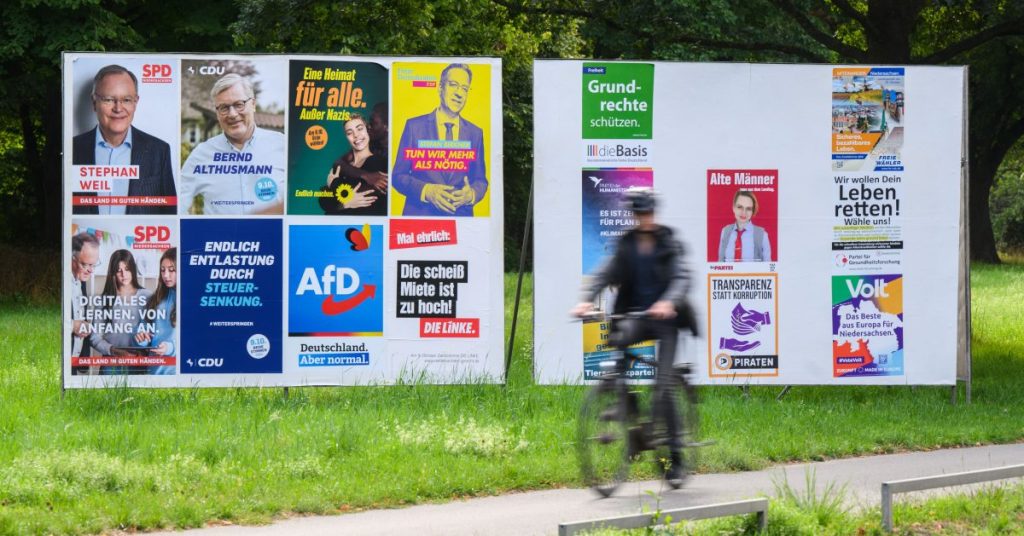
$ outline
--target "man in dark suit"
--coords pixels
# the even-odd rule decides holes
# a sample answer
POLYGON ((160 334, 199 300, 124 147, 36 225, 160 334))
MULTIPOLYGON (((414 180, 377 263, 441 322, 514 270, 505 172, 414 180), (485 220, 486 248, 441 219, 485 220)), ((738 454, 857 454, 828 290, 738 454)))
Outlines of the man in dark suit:
POLYGON ((172 204, 153 205, 121 204, 108 206, 78 205, 73 207, 73 214, 177 214, 176 193, 171 162, 170 147, 167 143, 132 126, 132 122, 139 101, 137 77, 127 69, 119 65, 109 65, 99 70, 94 78, 92 101, 98 125, 92 129, 73 138, 72 163, 78 165, 138 166, 138 179, 111 179, 111 192, 74 192, 75 196, 98 196, 158 197, 174 199, 172 204))
POLYGON ((406 197, 403 215, 454 216, 473 216, 473 206, 483 198, 488 187, 482 129, 461 117, 472 82, 472 72, 467 64, 450 64, 441 73, 439 88, 440 104, 433 112, 407 120, 399 144, 392 180, 395 189, 406 197), (455 140, 469 142, 469 148, 475 152, 473 160, 448 159, 443 162, 431 162, 436 168, 438 164, 456 164, 449 169, 413 170, 415 160, 404 157, 406 149, 416 149, 420 140, 455 140), (465 169, 458 169, 458 165, 465 165, 465 169))

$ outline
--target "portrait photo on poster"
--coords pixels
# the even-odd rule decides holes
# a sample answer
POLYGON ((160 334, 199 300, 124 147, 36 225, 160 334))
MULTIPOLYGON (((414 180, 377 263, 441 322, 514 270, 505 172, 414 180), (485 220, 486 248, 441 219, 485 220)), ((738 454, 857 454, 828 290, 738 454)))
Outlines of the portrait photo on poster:
POLYGON ((392 68, 395 125, 403 125, 401 130, 392 133, 397 148, 392 175, 393 196, 391 214, 407 216, 453 216, 478 217, 490 215, 489 177, 490 169, 487 157, 491 134, 490 65, 458 63, 441 64, 396 62, 392 68))
POLYGON ((72 193, 72 214, 119 215, 175 214, 177 210, 176 166, 178 151, 176 121, 180 75, 176 60, 126 56, 80 57, 74 60, 72 68, 72 122, 71 169, 66 186, 72 193))
POLYGON ((287 91, 287 61, 283 58, 255 58, 251 59, 182 59, 181 123, 182 159, 178 214, 185 215, 283 215, 286 181, 286 138, 284 132, 287 91))
POLYGON ((778 222, 778 171, 773 169, 708 169, 707 174, 707 262, 713 263, 736 262, 775 262, 779 259, 777 234, 778 222))

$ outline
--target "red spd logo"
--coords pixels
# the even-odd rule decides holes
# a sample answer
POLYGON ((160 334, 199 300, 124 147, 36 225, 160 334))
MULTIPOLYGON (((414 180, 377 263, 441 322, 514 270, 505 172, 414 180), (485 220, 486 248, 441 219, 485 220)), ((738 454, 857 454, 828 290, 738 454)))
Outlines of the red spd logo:
POLYGON ((132 247, 135 249, 166 249, 170 247, 171 229, 166 226, 140 225, 135 227, 133 236, 134 240, 132 247))
POLYGON ((171 83, 173 70, 171 64, 145 64, 142 68, 142 83, 171 83))

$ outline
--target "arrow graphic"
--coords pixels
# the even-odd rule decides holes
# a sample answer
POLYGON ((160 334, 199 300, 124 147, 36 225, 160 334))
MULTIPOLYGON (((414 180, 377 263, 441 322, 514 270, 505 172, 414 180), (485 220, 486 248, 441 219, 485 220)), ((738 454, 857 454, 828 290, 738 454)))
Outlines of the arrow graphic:
POLYGON ((334 301, 334 296, 327 296, 322 303, 321 307, 324 314, 331 316, 346 312, 357 306, 364 301, 375 296, 376 285, 363 285, 361 291, 350 297, 340 301, 334 301))

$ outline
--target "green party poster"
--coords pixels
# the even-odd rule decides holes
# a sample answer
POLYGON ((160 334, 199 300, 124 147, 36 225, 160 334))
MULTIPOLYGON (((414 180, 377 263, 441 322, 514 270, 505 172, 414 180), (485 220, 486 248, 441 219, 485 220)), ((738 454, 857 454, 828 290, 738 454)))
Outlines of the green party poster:
POLYGON ((385 215, 387 207, 388 117, 388 70, 380 64, 369 62, 306 60, 291 60, 289 70, 289 99, 288 214, 304 215, 385 215))

